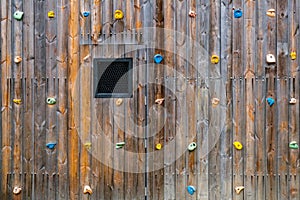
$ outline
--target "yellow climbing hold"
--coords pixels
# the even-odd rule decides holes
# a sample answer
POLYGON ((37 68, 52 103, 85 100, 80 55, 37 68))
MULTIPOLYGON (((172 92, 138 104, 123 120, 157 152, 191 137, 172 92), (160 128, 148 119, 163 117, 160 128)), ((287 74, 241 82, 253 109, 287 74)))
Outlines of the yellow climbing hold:
POLYGON ((233 143, 234 147, 238 150, 240 150, 244 147, 243 146, 240 142, 236 141, 233 143))
POLYGON ((236 187, 235 188, 235 192, 238 194, 240 194, 242 190, 243 191, 244 190, 244 186, 238 186, 236 187))
POLYGON ((213 64, 217 64, 219 61, 219 56, 215 55, 212 55, 211 58, 211 63, 213 64))
POLYGON ((84 144, 85 148, 89 150, 91 148, 92 144, 91 142, 87 142, 84 144))
POLYGON ((275 9, 269 9, 266 13, 267 16, 271 17, 275 17, 276 15, 275 9))
POLYGON ((212 102, 213 107, 217 106, 219 104, 220 100, 218 98, 214 98, 213 97, 212 102))
POLYGON ((22 100, 20 99, 13 99, 13 102, 16 104, 21 104, 22 100))
POLYGON ((55 15, 54 11, 49 11, 48 14, 49 19, 50 18, 54 18, 55 16, 55 15))
POLYGON ((116 100, 116 105, 119 106, 122 104, 123 100, 119 98, 119 99, 116 100))
POLYGON ((114 18, 118 20, 123 19, 124 15, 122 11, 120 10, 116 10, 114 16, 116 17, 114 18))
POLYGON ((156 143, 156 149, 159 150, 163 147, 162 146, 159 142, 157 145, 156 143))
POLYGON ((295 60, 297 57, 297 53, 294 51, 290 53, 290 56, 292 60, 295 60))

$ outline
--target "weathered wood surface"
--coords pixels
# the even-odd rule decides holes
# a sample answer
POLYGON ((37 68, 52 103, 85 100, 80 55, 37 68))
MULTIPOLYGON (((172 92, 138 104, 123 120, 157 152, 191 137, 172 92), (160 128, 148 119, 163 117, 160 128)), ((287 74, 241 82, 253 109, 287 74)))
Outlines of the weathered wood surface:
POLYGON ((299 141, 299 57, 292 61, 290 52, 300 52, 299 31, 300 2, 296 0, 277 1, 273 0, 254 1, 178 0, 124 0, 71 0, 47 1, 1 0, 1 19, 1 120, 0 187, 2 199, 146 199, 192 199, 300 199, 299 149, 289 149, 290 141, 299 141), (93 77, 93 58, 103 58, 122 57, 133 57, 133 98, 124 98, 120 107, 115 104, 116 98, 94 98, 93 77), (266 56, 269 52, 276 56, 276 64, 266 64, 266 56), (22 20, 13 19, 13 14, 17 9, 25 12, 22 20), (154 64, 153 56, 159 53, 165 58, 161 64, 154 64), (113 18, 116 9, 123 10, 124 18, 120 20, 113 18), (221 57, 218 64, 209 63, 213 53, 221 57), (197 150, 189 152, 186 147, 192 142, 197 142, 197 150), (47 105, 46 97, 56 97, 56 105, 47 105), (87 184, 94 190, 91 196, 82 192, 87 184), (240 141, 243 145, 243 150, 235 150, 233 141, 240 141), (239 8, 244 12, 241 18, 235 18, 233 12, 239 8), (188 185, 196 187, 196 192, 191 196, 186 189, 188 185), (272 8, 276 10, 275 17, 266 16, 266 11, 272 8), (48 142, 58 142, 53 150, 45 148, 48 142), (21 186, 21 195, 12 194, 15 186, 21 186), (269 96, 275 98, 275 104, 271 107, 266 100, 269 96), (114 144, 125 141, 125 147, 117 150, 114 144), (244 190, 238 195, 235 191, 236 186, 245 186, 244 190), (55 12, 55 18, 48 18, 47 14, 51 9, 55 12), (22 56, 22 63, 14 63, 15 56, 22 56), (219 105, 213 105, 212 98, 220 99, 219 105), (298 99, 296 104, 288 103, 292 97, 298 99), (154 102, 159 98, 165 98, 161 105, 154 102), (13 99, 22 99, 22 104, 13 103, 13 99), (88 17, 83 16, 83 11, 91 11, 88 17), (189 16, 190 11, 196 11, 196 17, 189 16), (155 149, 158 143, 162 144, 162 150, 155 149))

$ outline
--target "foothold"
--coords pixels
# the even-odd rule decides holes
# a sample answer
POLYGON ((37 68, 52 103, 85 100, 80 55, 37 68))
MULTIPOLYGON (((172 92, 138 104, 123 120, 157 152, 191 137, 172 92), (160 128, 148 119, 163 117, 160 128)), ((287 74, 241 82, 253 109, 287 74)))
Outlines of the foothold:
POLYGON ((266 61, 268 64, 272 64, 276 63, 276 60, 274 55, 272 54, 267 54, 266 57, 266 61))
POLYGON ((157 145, 156 143, 156 149, 159 150, 163 147, 162 146, 159 142, 157 145))
POLYGON ((154 57, 155 64, 156 63, 158 64, 162 62, 163 58, 161 54, 156 54, 154 57))
POLYGON ((188 149, 189 151, 193 151, 197 148, 197 144, 194 142, 193 142, 188 145, 188 149))
POLYGON ((297 103, 297 99, 295 98, 291 98, 289 102, 291 104, 296 104, 297 103))
POLYGON ((236 149, 238 150, 242 150, 243 146, 240 142, 236 141, 233 143, 233 144, 236 149))
POLYGON ((196 13, 195 11, 190 10, 189 12, 189 16, 193 18, 195 18, 197 14, 196 13))
POLYGON ((268 97, 267 100, 267 104, 268 102, 269 106, 272 106, 275 102, 275 101, 272 97, 268 97))
POLYGON ((297 53, 294 51, 290 53, 290 56, 292 60, 295 60, 297 57, 297 53))
POLYGON ((123 103, 123 99, 120 98, 116 100, 115 104, 118 106, 119 106, 123 103))
POLYGON ((215 55, 212 55, 211 58, 211 63, 213 64, 217 64, 219 61, 219 56, 215 55))
POLYGON ((13 18, 17 20, 21 20, 23 18, 23 14, 25 14, 21 11, 17 11, 13 14, 13 18))
POLYGON ((91 149, 92 143, 90 142, 86 142, 84 145, 86 149, 89 149, 87 150, 91 149))
POLYGON ((266 12, 267 16, 271 17, 275 17, 276 15, 275 9, 270 9, 266 12))
POLYGON ((20 99, 13 99, 13 101, 15 104, 19 104, 18 105, 22 103, 22 100, 20 99))
POLYGON ((235 188, 235 192, 238 194, 240 194, 242 190, 243 191, 244 190, 244 186, 238 186, 236 187, 235 188))
POLYGON ((157 104, 162 105, 164 101, 164 98, 158 98, 160 99, 156 99, 155 102, 157 104))
POLYGON ((217 106, 219 104, 220 100, 217 98, 213 98, 212 101, 213 106, 217 106))
POLYGON ((84 188, 83 193, 86 194, 92 195, 91 194, 93 193, 91 187, 87 185, 85 185, 84 188))
POLYGON ((49 142, 51 143, 47 143, 46 146, 46 147, 50 149, 54 149, 54 147, 55 147, 57 143, 55 142, 49 142))
POLYGON ((56 99, 53 97, 49 97, 50 98, 47 98, 46 102, 48 103, 46 104, 52 105, 56 104, 56 99))
POLYGON ((297 142, 296 141, 292 141, 291 143, 290 141, 289 148, 294 149, 298 149, 299 147, 297 142))
POLYGON ((88 17, 90 14, 90 12, 89 11, 85 11, 82 13, 84 17, 88 17))
POLYGON ((114 18, 118 20, 123 19, 124 15, 122 11, 120 10, 116 10, 114 16, 116 17, 114 18))
POLYGON ((20 194, 22 190, 22 188, 17 186, 15 186, 13 190, 13 193, 16 195, 20 194))
POLYGON ((23 59, 19 56, 15 56, 14 61, 16 64, 20 63, 22 60, 23 59))
POLYGON ((55 15, 54 11, 49 11, 48 14, 48 18, 54 18, 55 16, 55 15))
POLYGON ((189 185, 188 187, 187 185, 187 190, 190 195, 193 195, 194 194, 196 190, 194 186, 189 185))
POLYGON ((120 149, 120 148, 124 147, 125 143, 126 142, 118 142, 120 143, 116 143, 116 149, 120 149))
POLYGON ((243 13, 241 9, 236 9, 238 10, 234 10, 234 17, 237 18, 241 18, 243 13))

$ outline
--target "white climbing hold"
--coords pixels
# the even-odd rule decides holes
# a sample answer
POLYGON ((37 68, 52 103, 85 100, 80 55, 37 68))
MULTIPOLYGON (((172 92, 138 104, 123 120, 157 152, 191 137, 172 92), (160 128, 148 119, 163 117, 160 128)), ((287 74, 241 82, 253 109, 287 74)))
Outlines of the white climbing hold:
POLYGON ((22 188, 17 186, 15 186, 13 190, 13 193, 16 195, 20 194, 22 190, 22 188))
POLYGON ((296 104, 297 103, 297 99, 295 98, 291 98, 289 102, 291 104, 296 104))
POLYGON ((84 187, 84 191, 83 192, 84 194, 88 194, 91 195, 92 194, 92 190, 90 186, 86 185, 84 187))

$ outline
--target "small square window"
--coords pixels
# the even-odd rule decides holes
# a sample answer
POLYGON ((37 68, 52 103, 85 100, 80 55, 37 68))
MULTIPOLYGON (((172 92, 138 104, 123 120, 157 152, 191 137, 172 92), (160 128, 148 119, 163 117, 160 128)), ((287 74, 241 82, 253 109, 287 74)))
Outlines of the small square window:
POLYGON ((132 97, 132 58, 95 58, 93 63, 94 73, 94 84, 95 98, 127 98, 132 97))

